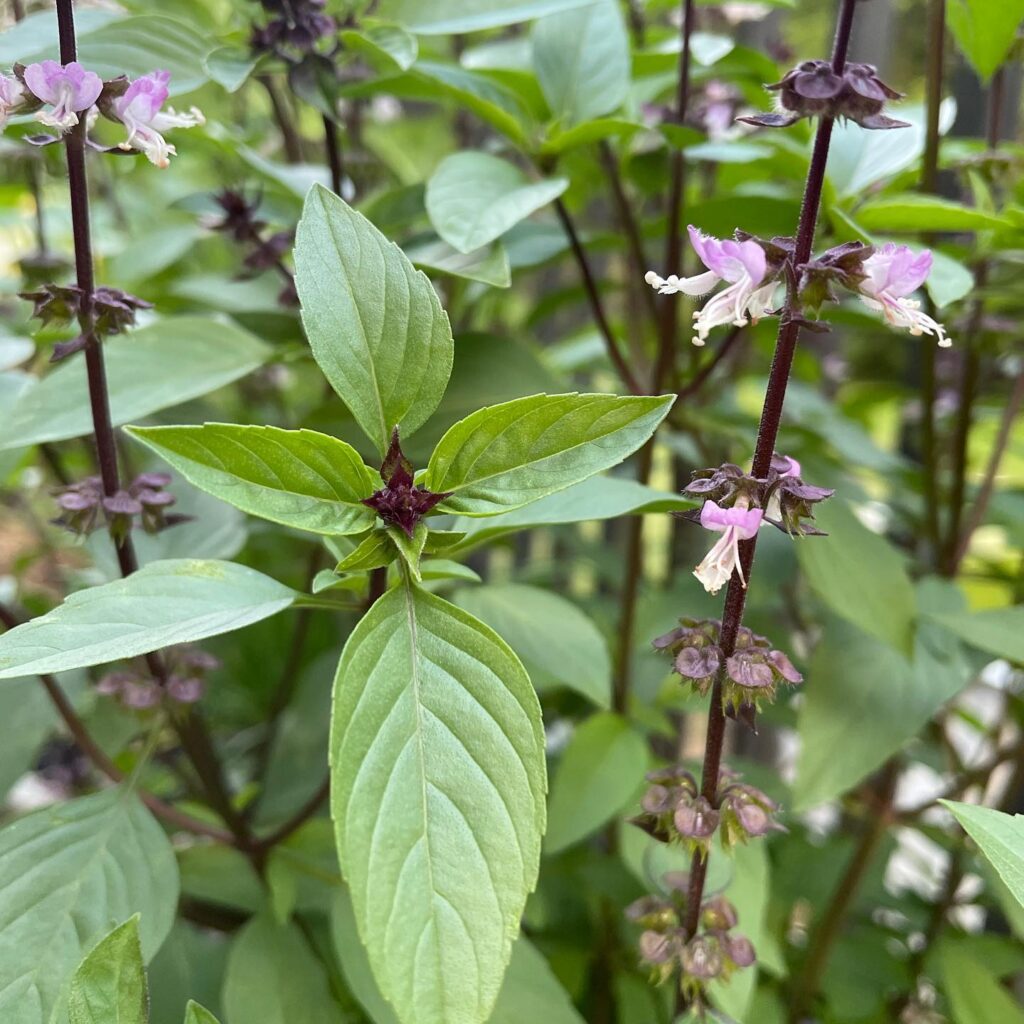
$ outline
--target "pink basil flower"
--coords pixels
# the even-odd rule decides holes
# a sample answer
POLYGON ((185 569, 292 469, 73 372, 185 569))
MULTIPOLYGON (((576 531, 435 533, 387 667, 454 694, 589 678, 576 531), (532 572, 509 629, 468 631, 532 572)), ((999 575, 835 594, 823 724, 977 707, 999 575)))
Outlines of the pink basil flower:
POLYGON ((738 505, 724 509, 712 500, 707 500, 702 507, 700 519, 701 525, 706 529, 722 533, 722 537, 712 548, 694 571, 694 575, 698 578, 708 593, 715 594, 730 580, 734 569, 739 573, 741 583, 746 586, 739 560, 739 541, 749 539, 755 536, 762 522, 763 510, 758 508, 749 508, 738 505))
POLYGON ((933 257, 929 249, 916 254, 907 246, 887 242, 863 262, 863 271, 868 276, 859 284, 859 291, 863 302, 872 310, 881 311, 891 325, 907 329, 914 336, 925 334, 935 336, 940 347, 949 347, 953 342, 946 336, 944 326, 920 310, 920 302, 907 298, 925 282, 932 267, 933 257))
POLYGON ((719 240, 703 234, 691 225, 688 230, 692 246, 708 271, 689 278, 679 278, 675 274, 663 279, 652 270, 645 277, 646 282, 662 294, 682 293, 693 296, 705 295, 722 280, 730 285, 710 299, 702 309, 694 313, 694 345, 703 346, 712 328, 724 324, 745 325, 748 321, 756 323, 769 307, 776 287, 776 281, 766 282, 767 264, 764 250, 754 241, 719 240))
POLYGON ((87 110, 95 104, 103 88, 103 82, 97 74, 87 70, 76 61, 63 66, 52 59, 27 66, 24 73, 25 84, 35 97, 53 109, 42 109, 35 117, 45 125, 65 131, 79 123, 78 113, 87 110))
POLYGON ((21 83, 16 77, 0 74, 0 132, 4 128, 11 113, 21 106, 25 98, 25 90, 21 83))
POLYGON ((169 157, 176 154, 175 146, 168 144, 161 133, 169 128, 180 127, 191 127, 205 123, 203 115, 194 107, 187 113, 177 113, 171 108, 165 111, 161 110, 168 97, 167 85, 171 75, 166 71, 156 71, 132 81, 124 93, 113 101, 113 113, 127 128, 128 136, 118 147, 124 150, 136 149, 144 153, 152 164, 165 169, 169 164, 169 157))

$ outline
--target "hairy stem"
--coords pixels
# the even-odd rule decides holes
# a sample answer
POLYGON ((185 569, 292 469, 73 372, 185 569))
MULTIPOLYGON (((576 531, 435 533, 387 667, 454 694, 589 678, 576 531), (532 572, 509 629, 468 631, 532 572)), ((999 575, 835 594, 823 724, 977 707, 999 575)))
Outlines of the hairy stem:
POLYGON ((594 321, 603 339, 607 353, 618 374, 622 381, 632 394, 642 394, 643 392, 632 370, 623 355, 605 312, 598 287, 587 256, 569 212, 561 199, 557 199, 554 204, 557 216, 567 237, 579 271, 594 321))
MULTIPOLYGON (((68 171, 77 285, 80 290, 79 325, 85 340, 84 352, 97 457, 104 493, 108 498, 121 489, 116 444, 111 418, 103 349, 95 331, 92 303, 95 287, 90 227, 88 185, 85 162, 86 119, 84 115, 64 137, 68 171)), ((68 64, 77 60, 73 0, 58 0, 57 7, 61 63, 68 64)), ((129 531, 114 541, 121 573, 126 576, 136 571, 138 565, 129 531)))
MULTIPOLYGON (((800 331, 796 294, 791 284, 779 329, 762 411, 751 472, 753 476, 763 478, 767 475, 778 435, 787 387, 800 331)), ((824 117, 819 123, 802 203, 793 256, 794 267, 806 263, 811 256, 834 121, 824 117)), ((724 666, 713 683, 702 772, 702 795, 717 807, 717 792, 724 744, 725 718, 722 699, 724 676, 724 666)), ((746 589, 735 571, 727 587, 719 643, 725 660, 733 654, 745 604, 746 589)), ((694 856, 691 867, 685 930, 691 937, 697 930, 708 862, 698 854, 694 856)), ((841 73, 845 65, 857 0, 843 0, 836 32, 832 61, 834 71, 841 73)), ((757 537, 740 543, 742 578, 750 582, 757 537)))
MULTIPOLYGON (((666 242, 664 265, 666 274, 681 274, 682 244, 680 233, 684 206, 687 166, 683 150, 677 147, 672 152, 670 167, 670 183, 667 207, 666 242)), ((657 393, 670 381, 675 360, 679 302, 672 296, 665 296, 662 301, 658 351, 652 377, 652 392, 657 393)), ((689 102, 691 61, 691 37, 694 20, 694 0, 680 0, 681 30, 681 48, 673 119, 678 126, 684 123, 689 102)))
MULTIPOLYGON (((953 441, 953 472, 950 499, 950 518, 944 551, 943 570, 946 575, 954 575, 959 565, 957 554, 961 540, 961 527, 965 502, 968 465, 968 445, 973 419, 973 409, 981 366, 980 346, 984 320, 984 293, 989 281, 990 264, 988 258, 982 258, 976 267, 974 291, 978 294, 974 301, 963 338, 964 360, 960 375, 959 399, 953 441)), ((997 70, 990 84, 987 107, 986 141, 989 151, 997 150, 999 144, 1005 88, 1005 65, 997 70)))
POLYGON ((1008 447, 1014 424, 1024 402, 1024 373, 1019 373, 1015 380, 1012 392, 1004 408, 998 432, 989 458, 984 477, 966 524, 956 543, 950 565, 952 575, 956 573, 969 547, 973 534, 982 524, 993 495, 1000 465, 1008 447))
POLYGON ((885 766, 878 781, 876 800, 869 809, 869 822, 840 881, 827 905, 818 928, 812 933, 808 943, 809 952, 800 974, 796 979, 790 1003, 790 1023, 795 1024, 801 1022, 820 988, 821 980, 834 945, 840 934, 848 912, 871 863, 878 846, 892 822, 891 806, 898 774, 898 764, 894 759, 885 766))
POLYGON ((283 97, 273 77, 268 74, 258 76, 258 81, 262 84, 268 95, 271 105, 273 115, 281 134, 286 160, 289 164, 301 163, 303 159, 301 140, 295 128, 291 114, 283 97))
MULTIPOLYGON (((925 532, 933 558, 937 556, 941 540, 938 489, 938 450, 935 427, 935 407, 937 395, 936 348, 925 339, 921 353, 921 398, 922 402, 921 425, 921 458, 923 465, 923 485, 925 508, 925 532)), ((926 134, 920 185, 921 191, 933 194, 937 192, 939 158, 941 141, 940 115, 944 74, 945 34, 945 0, 930 0, 928 19, 928 57, 926 99, 926 134)))
MULTIPOLYGON (((92 302, 95 287, 90 231, 88 189, 85 161, 85 143, 86 119, 84 115, 74 129, 65 135, 77 280, 81 292, 80 309, 80 327, 86 339, 85 357, 96 447, 104 493, 108 496, 118 492, 120 485, 117 451, 111 417, 102 346, 94 328, 92 302)), ((194 710, 180 710, 172 718, 183 748, 195 768, 211 806, 220 814, 241 848, 247 848, 251 841, 246 823, 234 808, 212 743, 199 713, 194 710)), ((77 59, 73 0, 56 0, 61 62, 67 64, 77 59)), ((129 530, 115 545, 122 576, 127 577, 137 570, 138 564, 129 530)), ((163 686, 167 678, 167 670, 159 654, 154 652, 145 657, 153 677, 163 686)))
MULTIPOLYGON (((56 711, 79 748, 98 770, 114 782, 122 782, 125 776, 93 738, 66 695, 58 680, 52 674, 40 674, 39 679, 56 711)), ((145 805, 157 816, 171 825, 199 835, 205 835, 230 844, 234 841, 231 833, 185 814, 147 791, 137 789, 138 795, 145 805)), ((20 624, 18 617, 4 605, 0 604, 0 622, 9 630, 20 624)))
POLYGON ((337 195, 341 197, 344 173, 342 154, 336 121, 325 114, 323 118, 326 156, 330 173, 332 191, 337 195))
POLYGON ((631 284, 641 286, 644 304, 653 322, 657 322, 658 312, 655 293, 643 281, 646 265, 646 260, 641 232, 620 175, 618 158, 610 145, 602 139, 598 147, 599 157, 609 183, 619 223, 627 243, 631 284))
POLYGON ((693 376, 678 393, 677 402, 684 400, 698 393, 708 379, 731 352, 741 337, 744 328, 740 326, 733 326, 729 333, 723 338, 713 356, 702 364, 693 376))
MULTIPOLYGON (((631 683, 631 658, 637 603, 643 571, 643 540, 644 516, 639 514, 629 518, 626 538, 624 576, 619 605, 613 705, 620 713, 626 710, 631 683)), ((681 255, 679 232, 685 188, 685 162, 682 151, 677 149, 673 153, 671 161, 665 265, 668 273, 678 272, 681 255)), ((668 382, 675 356, 675 338, 677 318, 676 302, 667 296, 659 311, 654 303, 655 320, 658 331, 658 347, 651 379, 651 394, 658 394, 668 382)), ((693 0, 681 0, 681 47, 674 116, 677 123, 683 123, 689 100, 690 70, 690 45, 693 22, 693 0)), ((637 479, 642 485, 650 482, 655 441, 653 436, 639 452, 637 466, 637 479)), ((638 237, 635 246, 642 260, 642 244, 638 237)))

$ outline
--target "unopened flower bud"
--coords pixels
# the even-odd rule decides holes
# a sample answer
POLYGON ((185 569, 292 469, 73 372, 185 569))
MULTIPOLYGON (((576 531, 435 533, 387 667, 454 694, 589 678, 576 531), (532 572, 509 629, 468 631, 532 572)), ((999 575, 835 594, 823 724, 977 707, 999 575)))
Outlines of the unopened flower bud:
POLYGON ((878 79, 876 67, 868 64, 847 63, 841 72, 835 71, 829 60, 807 60, 788 72, 779 82, 768 85, 766 89, 778 93, 778 112, 740 117, 740 121, 760 127, 787 127, 802 118, 815 116, 850 119, 867 129, 887 129, 909 126, 906 122, 894 120, 883 113, 886 101, 899 99, 903 96, 878 79))
POLYGON ((755 948, 749 939, 742 935, 725 935, 722 940, 722 947, 724 955, 735 968, 743 968, 751 966, 756 960, 755 948))
POLYGON ((735 926, 738 920, 738 916, 735 907, 721 895, 717 895, 705 902, 701 911, 701 921, 704 928, 709 931, 720 931, 724 932, 735 926))
POLYGON ((684 973, 691 978, 703 982, 709 981, 717 977, 722 973, 724 964, 721 945, 717 937, 703 933, 690 940, 683 949, 681 960, 684 973))
POLYGON ((693 800, 684 799, 679 802, 673 816, 673 823, 680 838, 693 849, 706 852, 711 838, 718 827, 720 815, 702 795, 693 800))

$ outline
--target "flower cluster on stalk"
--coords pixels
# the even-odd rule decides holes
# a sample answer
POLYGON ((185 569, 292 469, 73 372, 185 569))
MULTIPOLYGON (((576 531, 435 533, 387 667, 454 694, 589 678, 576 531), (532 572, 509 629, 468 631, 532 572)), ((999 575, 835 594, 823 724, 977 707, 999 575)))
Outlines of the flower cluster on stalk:
MULTIPOLYGON (((152 304, 129 293, 101 285, 92 291, 88 305, 88 333, 99 339, 123 332, 135 325, 137 311, 153 308, 152 304)), ((83 310, 83 292, 78 286, 45 284, 33 290, 20 293, 20 297, 33 303, 33 316, 41 321, 44 326, 54 324, 61 325, 80 320, 83 310)), ((51 357, 51 362, 56 362, 84 348, 87 342, 87 335, 83 333, 68 341, 55 344, 51 357)))
POLYGON ((780 685, 796 685, 802 682, 802 676, 785 653, 775 648, 768 639, 742 626, 738 630, 733 653, 726 656, 719 645, 721 624, 719 620, 682 618, 678 626, 653 641, 654 649, 672 657, 673 670, 691 685, 694 691, 702 696, 708 694, 718 674, 723 673, 722 704, 727 714, 751 723, 762 702, 773 702, 780 685))
POLYGON ((708 986, 714 980, 726 981, 737 971, 750 966, 757 960, 754 946, 747 937, 735 931, 739 917, 734 906, 720 894, 702 901, 697 933, 689 936, 682 923, 686 919, 688 876, 673 871, 663 878, 669 893, 666 897, 645 896, 627 907, 626 916, 642 929, 638 943, 641 963, 650 970, 653 980, 660 984, 675 978, 689 1005, 699 1007, 705 1006, 708 986))
MULTIPOLYGON (((702 346, 715 327, 729 324, 738 327, 756 323, 766 315, 780 315, 817 330, 828 328, 804 315, 827 301, 838 301, 833 285, 857 295, 869 309, 882 314, 887 323, 916 335, 930 335, 943 347, 951 344, 943 325, 921 310, 921 303, 911 297, 926 281, 934 262, 930 250, 916 252, 907 246, 888 243, 876 247, 856 242, 841 243, 804 263, 794 263, 795 240, 779 237, 766 240, 737 229, 734 239, 715 239, 691 225, 688 230, 692 248, 707 271, 690 277, 648 271, 645 281, 662 294, 707 295, 721 283, 727 284, 694 313, 694 345, 702 346), (776 292, 784 285, 789 297, 781 309, 773 309, 776 292)), ((817 116, 849 119, 866 128, 905 128, 908 123, 891 119, 883 111, 886 102, 902 96, 881 81, 872 65, 851 63, 837 73, 828 60, 805 61, 767 89, 777 92, 782 112, 742 117, 738 120, 762 127, 786 127, 805 117, 817 116)))
POLYGON ((169 93, 170 72, 161 70, 153 71, 132 81, 123 76, 105 81, 77 61, 63 65, 52 59, 26 65, 15 64, 12 75, 0 75, 0 129, 4 128, 12 115, 35 113, 36 120, 61 134, 33 137, 28 140, 41 146, 60 141, 61 135, 78 125, 83 115, 90 129, 101 114, 126 128, 126 138, 111 150, 88 138, 90 147, 104 151, 140 152, 157 167, 166 168, 176 150, 162 135, 169 129, 193 127, 205 123, 202 113, 194 106, 186 113, 165 106, 169 93))
POLYGON ((703 501, 701 509, 681 514, 681 518, 698 521, 705 529, 722 535, 693 572, 709 593, 716 594, 736 572, 742 585, 746 586, 741 563, 740 542, 754 538, 763 523, 770 523, 793 537, 821 533, 808 521, 813 519, 813 505, 832 496, 833 490, 804 483, 800 464, 794 458, 775 454, 765 479, 755 478, 733 463, 696 471, 682 494, 703 501))
POLYGON ((847 63, 841 72, 836 72, 828 60, 806 60, 791 70, 781 80, 765 87, 778 95, 779 112, 745 116, 738 119, 754 126, 778 128, 790 126, 802 118, 817 116, 851 120, 866 129, 888 129, 909 127, 909 123, 888 117, 884 112, 886 101, 902 99, 902 95, 881 81, 874 66, 866 63, 847 63))
POLYGON ((142 664, 137 668, 116 670, 103 675, 96 684, 98 694, 113 698, 124 707, 139 712, 149 711, 167 702, 182 704, 194 704, 202 698, 206 688, 206 674, 220 667, 220 659, 190 644, 166 649, 163 653, 167 674, 163 684, 156 680, 142 664))
POLYGON ((294 237, 294 231, 284 230, 266 234, 267 223, 257 215, 262 200, 260 196, 250 197, 237 189, 224 189, 213 197, 222 214, 211 219, 207 224, 211 229, 226 234, 248 250, 243 260, 247 275, 255 275, 275 267, 285 279, 285 284, 278 296, 278 303, 286 307, 299 305, 292 274, 283 264, 283 256, 291 247, 294 237))
POLYGON ((907 246, 889 243, 876 247, 854 242, 838 245, 805 263, 793 266, 794 239, 776 237, 767 241, 737 229, 735 239, 720 240, 706 235, 691 225, 688 230, 692 247, 707 270, 692 277, 666 276, 649 271, 644 280, 661 294, 707 295, 722 282, 727 284, 694 313, 694 345, 703 346, 713 328, 725 325, 741 326, 758 323, 764 316, 782 314, 818 330, 825 326, 803 318, 803 310, 817 310, 824 301, 838 301, 833 285, 855 294, 871 310, 882 314, 886 322, 915 336, 929 335, 943 348, 951 344, 943 325, 921 310, 920 302, 910 297, 926 282, 934 262, 930 250, 916 252, 907 246), (777 291, 792 280, 797 309, 774 309, 777 291))
POLYGON ((706 857, 714 835, 718 833, 723 848, 727 850, 752 838, 759 838, 771 831, 785 830, 773 818, 781 808, 762 791, 741 781, 741 776, 726 769, 720 773, 718 785, 711 801, 700 792, 695 776, 684 765, 672 765, 646 773, 645 777, 649 785, 641 800, 642 813, 630 822, 659 842, 684 846, 689 852, 706 857))
POLYGON ((176 500, 166 489, 172 478, 168 473, 148 472, 137 475, 128 486, 111 495, 105 495, 100 476, 91 476, 60 490, 55 497, 60 514, 53 522, 81 536, 87 535, 102 526, 106 527, 116 542, 128 534, 135 525, 152 534, 189 520, 189 516, 167 513, 176 500))

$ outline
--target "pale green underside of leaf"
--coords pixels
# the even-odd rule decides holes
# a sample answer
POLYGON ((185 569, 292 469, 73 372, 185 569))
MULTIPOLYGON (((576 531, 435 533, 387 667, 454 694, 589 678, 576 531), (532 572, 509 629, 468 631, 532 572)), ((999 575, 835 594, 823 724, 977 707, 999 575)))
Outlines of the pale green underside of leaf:
POLYGON ((475 516, 492 515, 514 509, 564 489, 623 461, 651 436, 674 401, 670 396, 638 397, 568 394, 531 396, 479 410, 452 426, 439 442, 430 459, 423 483, 434 492, 454 492, 438 506, 441 510, 475 516))
POLYGON ((565 598, 541 588, 519 584, 497 584, 458 589, 452 598, 455 603, 494 629, 523 660, 537 685, 550 680, 568 687, 601 707, 608 708, 611 695, 611 663, 605 639, 593 621, 574 604, 565 598))
POLYGON ((211 560, 183 559, 154 562, 127 578, 74 593, 53 611, 0 635, 0 679, 79 668, 141 655, 170 645, 187 643, 239 629, 268 617, 291 605, 296 593, 260 572, 235 563, 211 560))
POLYGON ((911 653, 916 603, 913 587, 903 564, 903 556, 883 537, 864 526, 845 502, 837 497, 815 510, 817 525, 829 534, 825 537, 799 538, 796 548, 802 570, 815 591, 834 612, 904 654, 911 653))
POLYGON ((106 935, 88 954, 74 974, 71 987, 68 1008, 70 1024, 148 1024, 148 989, 138 930, 138 917, 133 917, 106 935))
MULTIPOLYGON (((546 960, 523 935, 513 943, 511 959, 493 1012, 487 1024, 521 1024, 532 1021, 544 1024, 583 1024, 583 1020, 546 960)), ((399 1024, 394 1011, 381 994, 370 970, 365 950, 359 940, 351 899, 343 886, 337 893, 332 910, 331 925, 334 942, 345 978, 352 992, 374 1024, 399 1024)))
POLYGON ((966 686, 971 677, 955 639, 925 622, 919 627, 912 661, 887 644, 837 620, 830 621, 807 674, 808 682, 799 715, 798 730, 802 743, 794 789, 795 810, 804 810, 840 795, 876 769, 924 726, 937 710, 966 686))
POLYGON ((499 991, 527 894, 535 885, 545 814, 544 740, 539 705, 523 666, 499 636, 467 613, 415 587, 401 584, 381 598, 353 631, 343 651, 335 684, 331 750, 332 806, 342 870, 350 886, 358 925, 378 984, 404 1024, 481 1024, 488 1018, 499 991))
POLYGON ((1024 1024, 1024 1010, 993 974, 988 967, 973 956, 947 942, 943 942, 939 949, 944 985, 951 1007, 952 1015, 949 1019, 957 1024, 1024 1024))
MULTIPOLYGON (((84 66, 106 79, 125 74, 133 78, 149 73, 156 67, 171 72, 169 91, 172 96, 192 91, 205 83, 207 75, 203 62, 210 43, 201 33, 181 20, 154 14, 125 17, 98 10, 86 10, 76 17, 78 32, 78 59, 84 66)), ((0 50, 0 65, 8 66, 17 60, 27 64, 47 58, 59 59, 57 25, 52 10, 42 10, 4 32, 0 50)))
POLYGON ((620 106, 626 98, 630 84, 630 51, 624 20, 617 0, 599 0, 584 7, 550 15, 537 21, 532 32, 533 62, 537 78, 555 120, 568 125, 578 124, 608 114, 620 106))
POLYGON ((539 17, 558 11, 587 5, 594 0, 431 0, 430 4, 418 0, 383 0, 375 12, 380 17, 398 22, 416 33, 426 35, 468 32, 509 25, 539 17))
MULTIPOLYGON (((183 316, 169 319, 105 341, 104 351, 113 425, 118 426, 200 396, 238 380, 265 362, 272 350, 249 333, 232 324, 207 318, 183 316)), ((0 430, 0 449, 16 448, 43 442, 58 441, 90 434, 93 428, 84 360, 80 355, 69 359, 19 396, 0 430)))
POLYGON ((943 799, 944 804, 978 845, 1018 903, 1024 906, 1024 815, 1011 815, 992 809, 943 799))
POLYGON ((296 284, 302 304, 303 322, 312 351, 323 372, 366 434, 383 454, 396 424, 406 438, 436 410, 451 374, 454 346, 448 319, 427 276, 415 269, 399 248, 387 239, 365 218, 324 187, 314 186, 308 194, 297 231, 295 252, 296 284))
POLYGON ((464 151, 448 156, 437 168, 427 184, 425 199, 427 213, 435 229, 442 238, 463 253, 469 253, 493 241, 531 214, 561 195, 569 185, 568 179, 531 180, 513 164, 485 152, 464 151))
POLYGON ((1024 0, 950 0, 947 17, 949 28, 959 47, 982 78, 987 81, 1005 60, 1013 45, 1021 22, 1024 17, 1024 0))
POLYGON ((121 789, 112 789, 32 813, 0 829, 0 1019, 6 1024, 57 1024, 72 973, 86 952, 118 922, 140 913, 139 930, 144 959, 151 959, 169 931, 175 915, 178 896, 178 875, 174 855, 163 831, 133 794, 121 789))
POLYGON ((554 854, 590 835, 624 809, 643 786, 643 777, 648 765, 647 744, 641 735, 619 716, 606 712, 592 716, 577 729, 564 753, 553 781, 549 809, 549 826, 544 845, 545 854, 554 854))
POLYGON ((228 960, 223 992, 224 1012, 227 1024, 337 1024, 342 1019, 340 1009, 331 994, 325 972, 296 923, 279 925, 265 912, 250 920, 235 938, 228 960))
POLYGON ((246 426, 214 423, 199 426, 133 427, 128 432, 144 443, 195 486, 247 512, 281 524, 330 535, 362 532, 372 526, 376 515, 360 502, 381 486, 355 450, 344 441, 309 430, 287 430, 270 426, 246 426))
POLYGON ((964 612, 950 612, 928 615, 930 619, 950 630, 971 646, 1015 663, 1024 663, 1024 607, 1018 605, 1014 607, 988 609, 972 613, 964 612))

